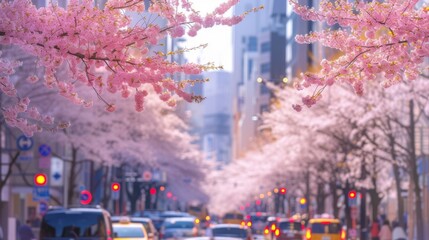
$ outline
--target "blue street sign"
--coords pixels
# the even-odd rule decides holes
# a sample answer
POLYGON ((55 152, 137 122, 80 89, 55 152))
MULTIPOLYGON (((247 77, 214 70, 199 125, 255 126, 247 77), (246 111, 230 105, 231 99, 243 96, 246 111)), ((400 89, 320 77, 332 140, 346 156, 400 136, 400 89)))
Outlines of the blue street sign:
POLYGON ((46 157, 50 155, 51 154, 51 150, 50 146, 49 146, 45 144, 44 144, 39 147, 39 151, 40 155, 46 157))
POLYGON ((45 214, 48 209, 48 203, 44 201, 40 201, 39 204, 39 212, 41 215, 45 214))
POLYGON ((30 150, 33 146, 34 142, 32 138, 30 137, 24 136, 26 135, 22 135, 17 138, 16 142, 18 150, 22 151, 26 151, 30 150))
POLYGON ((49 187, 47 186, 37 186, 33 188, 33 201, 38 201, 47 200, 45 201, 49 200, 50 196, 49 195, 49 187))
POLYGON ((61 178, 61 174, 57 172, 53 174, 53 178, 56 180, 59 180, 61 178))

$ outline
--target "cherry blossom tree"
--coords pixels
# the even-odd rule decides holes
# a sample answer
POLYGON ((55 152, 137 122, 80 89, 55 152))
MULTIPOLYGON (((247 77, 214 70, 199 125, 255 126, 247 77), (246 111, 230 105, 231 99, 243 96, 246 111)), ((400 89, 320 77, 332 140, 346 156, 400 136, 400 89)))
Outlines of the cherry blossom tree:
MULTIPOLYGON (((429 52, 427 41, 428 7, 417 0, 357 1, 335 0, 337 1, 322 0, 316 9, 301 5, 301 1, 289 0, 296 13, 306 20, 324 23, 329 27, 318 32, 312 32, 306 35, 295 36, 298 42, 309 44, 317 42, 326 47, 338 50, 344 55, 332 60, 322 59, 321 64, 322 70, 318 73, 306 73, 301 76, 302 81, 294 83, 297 89, 314 88, 308 95, 302 98, 302 103, 310 108, 322 97, 322 92, 328 87, 339 82, 349 84, 353 87, 356 94, 363 95, 365 82, 376 81, 384 87, 388 87, 399 83, 412 81, 418 78, 420 74, 425 73, 426 67, 423 63, 429 52), (341 28, 330 28, 335 25, 341 28), (384 78, 378 78, 379 74, 384 78)), ((302 105, 296 104, 294 108, 299 111, 302 105)))
MULTIPOLYGON (((120 0, 107 1, 103 8, 97 8, 92 0, 79 1, 75 0, 70 1, 65 9, 55 4, 50 4, 46 7, 38 9, 27 0, 0 1, 0 45, 5 46, 12 45, 20 48, 36 58, 38 66, 45 68, 42 79, 30 72, 28 77, 29 85, 43 79, 44 86, 76 104, 86 106, 92 106, 92 97, 96 96, 104 104, 107 111, 112 112, 116 109, 116 99, 109 100, 105 97, 109 95, 133 96, 136 111, 141 112, 148 92, 155 94, 170 106, 174 106, 179 98, 190 102, 199 101, 203 98, 184 91, 186 85, 196 82, 188 80, 178 82, 168 77, 176 73, 197 74, 204 70, 219 68, 210 63, 206 64, 187 63, 182 65, 168 60, 166 55, 181 54, 188 49, 171 52, 151 52, 154 47, 160 44, 162 39, 166 37, 177 38, 186 35, 195 36, 200 29, 212 27, 216 25, 234 25, 241 21, 247 12, 239 16, 227 17, 221 16, 239 1, 229 0, 221 4, 207 15, 201 16, 188 0, 152 0, 148 7, 143 0, 130 1, 120 0), (143 17, 138 24, 132 25, 128 12, 144 13, 146 8, 153 17, 143 17), (59 69, 65 69, 70 77, 66 78, 58 75, 59 69), (158 18, 166 20, 166 26, 160 25, 153 21, 158 18), (82 85, 83 93, 75 90, 82 85), (145 86, 149 86, 155 91, 147 91, 145 86)), ((7 124, 20 129, 29 136, 43 129, 45 125, 57 125, 53 118, 40 118, 28 107, 31 101, 29 97, 18 91, 11 77, 22 63, 13 59, 0 56, 0 81, 2 93, 6 96, 14 99, 13 103, 2 108, 7 124)), ((258 11, 256 8, 249 11, 258 11)))

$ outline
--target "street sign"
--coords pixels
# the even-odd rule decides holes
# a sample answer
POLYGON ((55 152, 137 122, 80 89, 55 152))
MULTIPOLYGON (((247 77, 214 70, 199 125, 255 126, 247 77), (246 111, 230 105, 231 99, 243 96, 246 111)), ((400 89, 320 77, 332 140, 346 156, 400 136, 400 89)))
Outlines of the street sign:
POLYGON ((143 180, 146 181, 151 181, 152 179, 152 173, 149 171, 144 171, 143 176, 143 180))
POLYGON ((87 190, 82 190, 80 196, 80 203, 84 205, 86 205, 90 204, 92 200, 92 196, 91 192, 90 192, 87 190))
POLYGON ((47 186, 35 186, 33 189, 33 201, 40 201, 44 200, 48 201, 50 197, 49 194, 49 187, 47 186))
POLYGON ((63 186, 63 182, 64 176, 63 171, 64 173, 64 161, 61 159, 56 157, 52 157, 51 159, 50 172, 50 185, 58 187, 63 186))
POLYGON ((30 137, 24 136, 26 135, 22 135, 17 138, 16 142, 18 150, 23 151, 29 151, 33 146, 34 142, 32 138, 30 137))
POLYGON ((162 179, 162 174, 160 170, 154 170, 152 174, 152 180, 156 182, 160 182, 162 179))
POLYGON ((43 145, 40 145, 38 150, 41 156, 47 157, 48 156, 51 154, 51 150, 50 146, 49 146, 45 144, 41 144, 43 145))
POLYGON ((44 201, 40 201, 39 204, 39 213, 40 215, 44 215, 48 209, 48 203, 44 201))
POLYGON ((119 191, 113 191, 112 194, 112 199, 114 200, 118 200, 119 198, 119 191))
POLYGON ((34 155, 33 151, 22 151, 19 155, 18 160, 21 161, 25 162, 32 161, 34 159, 34 155))
POLYGON ((39 160, 39 168, 44 169, 49 169, 51 166, 51 157, 49 156, 47 157, 40 157, 39 160))

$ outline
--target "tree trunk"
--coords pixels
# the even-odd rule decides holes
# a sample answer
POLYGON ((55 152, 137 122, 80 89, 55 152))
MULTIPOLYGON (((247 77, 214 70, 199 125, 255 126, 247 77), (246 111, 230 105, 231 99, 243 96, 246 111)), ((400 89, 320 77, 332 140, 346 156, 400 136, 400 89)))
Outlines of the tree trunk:
POLYGON ((141 193, 141 186, 139 182, 132 182, 132 192, 129 191, 128 184, 127 185, 126 191, 128 198, 130 202, 131 213, 134 213, 136 210, 137 202, 140 198, 142 194, 141 193))
POLYGON ((424 240, 423 217, 422 203, 421 194, 421 190, 419 180, 419 176, 417 170, 417 159, 415 145, 415 129, 414 108, 414 104, 413 100, 409 100, 410 113, 409 111, 410 117, 410 122, 409 131, 410 143, 411 159, 410 163, 411 171, 410 169, 411 178, 414 184, 415 202, 416 221, 417 233, 417 240, 424 240))
POLYGON ((306 208, 307 208, 306 210, 309 218, 310 216, 311 218, 310 207, 311 203, 310 194, 310 173, 308 170, 306 173, 306 186, 305 184, 306 188, 305 197, 307 201, 306 208))
POLYGON ((75 198, 75 192, 76 184, 75 180, 77 179, 77 174, 76 170, 78 162, 77 161, 77 155, 78 149, 73 146, 72 147, 72 156, 70 168, 70 172, 68 182, 68 192, 67 201, 68 205, 73 205, 75 198))
POLYGON ((324 189, 324 184, 322 183, 318 183, 317 192, 317 197, 316 195, 317 201, 317 212, 318 214, 322 214, 325 213, 325 203, 326 195, 324 189))
POLYGON ((330 189, 332 197, 332 202, 333 214, 335 218, 339 218, 339 213, 338 202, 337 187, 336 182, 335 180, 330 183, 330 189))
POLYGON ((372 220, 374 221, 378 216, 378 209, 381 202, 382 197, 379 197, 379 194, 376 189, 370 189, 369 188, 368 193, 370 197, 371 206, 372 210, 372 220))

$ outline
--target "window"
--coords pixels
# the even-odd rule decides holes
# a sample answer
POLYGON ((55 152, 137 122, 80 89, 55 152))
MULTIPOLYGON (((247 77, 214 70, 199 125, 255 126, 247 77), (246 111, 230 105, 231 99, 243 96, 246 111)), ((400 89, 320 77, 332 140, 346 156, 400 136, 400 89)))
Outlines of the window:
POLYGON ((247 237, 247 233, 245 229, 244 229, 233 227, 229 228, 214 228, 212 231, 214 237, 231 237, 244 239, 247 237))
POLYGON ((88 237, 106 237, 106 227, 104 219, 103 214, 99 213, 77 212, 65 212, 61 213, 54 213, 45 215, 41 227, 41 234, 42 238, 65 238, 88 237))
POLYGON ((265 64, 261 64, 261 73, 269 73, 270 71, 270 63, 263 63, 265 64))
POLYGON ((297 222, 291 222, 293 223, 287 222, 280 222, 279 227, 282 230, 301 230, 301 223, 297 222))
POLYGON ((247 43, 247 50, 249 51, 253 51, 251 52, 257 51, 257 38, 254 36, 250 36, 247 43))
POLYGON ((252 59, 248 59, 248 62, 247 71, 248 69, 247 76, 250 81, 252 71, 253 69, 253 61, 252 59))
POLYGON ((339 233, 341 232, 341 228, 340 224, 336 223, 314 223, 311 225, 311 229, 312 233, 327 233, 332 234, 339 233))
POLYGON ((269 52, 271 47, 270 44, 270 42, 265 42, 261 44, 261 52, 269 52))
POLYGON ((194 222, 190 221, 173 221, 171 222, 165 222, 164 226, 166 230, 167 229, 192 229, 194 226, 194 222))
POLYGON ((113 229, 116 236, 116 237, 121 238, 144 238, 144 233, 142 228, 140 227, 121 226, 114 226, 113 229))

